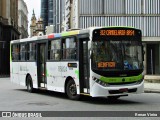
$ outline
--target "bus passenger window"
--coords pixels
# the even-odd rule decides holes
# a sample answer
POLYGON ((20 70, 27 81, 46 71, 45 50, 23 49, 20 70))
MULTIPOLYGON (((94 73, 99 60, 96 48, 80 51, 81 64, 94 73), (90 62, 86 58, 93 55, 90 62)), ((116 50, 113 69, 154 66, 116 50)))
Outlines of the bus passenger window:
POLYGON ((60 55, 61 51, 60 48, 61 50, 61 42, 58 38, 58 40, 54 40, 49 42, 49 52, 48 50, 49 54, 48 52, 49 56, 49 59, 52 60, 60 60, 61 58, 61 53, 60 55))
POLYGON ((19 60, 19 57, 20 53, 19 55, 20 49, 18 44, 14 44, 13 46, 12 44, 12 60, 19 60))
POLYGON ((20 47, 20 60, 25 60, 26 49, 25 48, 25 44, 21 44, 20 47))
POLYGON ((28 50, 29 56, 29 60, 36 60, 36 43, 29 43, 29 52, 28 50))
POLYGON ((71 60, 75 60, 76 59, 77 51, 76 52, 77 48, 76 49, 77 45, 76 47, 76 42, 75 38, 71 37, 73 38, 66 38, 63 42, 63 59, 69 60, 73 59, 71 60))

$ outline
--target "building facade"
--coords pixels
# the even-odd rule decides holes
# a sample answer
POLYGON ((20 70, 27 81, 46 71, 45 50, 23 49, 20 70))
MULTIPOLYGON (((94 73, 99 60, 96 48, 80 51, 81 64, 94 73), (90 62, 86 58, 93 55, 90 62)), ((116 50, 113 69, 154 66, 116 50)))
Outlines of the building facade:
POLYGON ((0 0, 0 76, 3 75, 9 75, 10 73, 10 41, 12 40, 19 39, 19 36, 20 34, 18 30, 18 0, 0 0))
POLYGON ((48 0, 48 26, 53 25, 53 0, 48 0))
POLYGON ((63 19, 65 12, 65 0, 53 0, 53 20, 54 32, 57 33, 61 32, 63 28, 62 29, 63 25, 63 19))
POLYGON ((49 25, 51 26, 46 26, 45 32, 47 36, 48 35, 52 33, 54 33, 53 27, 54 29, 53 25, 49 25))
MULTIPOLYGON (((45 27, 48 26, 48 0, 41 0, 41 17, 43 20, 43 28, 45 31, 45 27)), ((50 5, 53 6, 53 4, 50 5)), ((53 22, 53 21, 52 20, 52 22, 53 22)))
POLYGON ((18 0, 18 29, 21 35, 20 34, 20 38, 27 38, 28 36, 28 9, 26 3, 25 4, 24 0, 18 0))
POLYGON ((53 29, 55 33, 63 31, 62 30, 62 24, 65 7, 65 0, 41 0, 41 18, 43 19, 44 23, 44 32, 47 25, 48 26, 53 25, 53 29))
POLYGON ((67 15, 66 13, 66 22, 65 26, 69 26, 69 28, 85 28, 93 26, 130 26, 138 28, 142 30, 143 35, 143 39, 145 54, 144 69, 144 74, 160 75, 160 22, 160 1, 158 0, 72 0, 66 0, 66 7, 64 8, 70 8, 65 10, 70 12, 68 20, 67 15))
POLYGON ((43 19, 41 18, 38 19, 38 21, 35 15, 34 10, 33 11, 31 20, 30 29, 30 37, 36 36, 40 36, 44 35, 43 23, 43 19))

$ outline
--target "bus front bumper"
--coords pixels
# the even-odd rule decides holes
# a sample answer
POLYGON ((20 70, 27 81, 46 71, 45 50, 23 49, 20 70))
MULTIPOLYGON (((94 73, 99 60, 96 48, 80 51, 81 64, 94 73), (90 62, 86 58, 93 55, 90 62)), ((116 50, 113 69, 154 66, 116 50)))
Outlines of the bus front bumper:
POLYGON ((139 94, 144 92, 144 79, 141 83, 133 85, 134 84, 122 85, 115 85, 104 87, 99 84, 95 82, 93 85, 91 90, 90 91, 90 96, 95 97, 100 97, 115 96, 125 96, 131 94, 139 94))

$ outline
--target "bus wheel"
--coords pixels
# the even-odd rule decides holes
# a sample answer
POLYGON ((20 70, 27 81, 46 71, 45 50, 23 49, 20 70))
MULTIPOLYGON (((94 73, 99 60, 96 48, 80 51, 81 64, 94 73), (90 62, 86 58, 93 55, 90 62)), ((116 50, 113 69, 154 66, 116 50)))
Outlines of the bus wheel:
POLYGON ((108 96, 107 98, 110 100, 116 100, 121 97, 119 96, 108 96))
POLYGON ((33 84, 32 85, 32 80, 31 76, 28 76, 27 79, 27 91, 31 93, 35 92, 34 91, 33 84))
POLYGON ((69 80, 66 86, 66 92, 68 97, 73 100, 78 100, 80 97, 81 96, 77 94, 77 90, 75 82, 73 80, 69 80))

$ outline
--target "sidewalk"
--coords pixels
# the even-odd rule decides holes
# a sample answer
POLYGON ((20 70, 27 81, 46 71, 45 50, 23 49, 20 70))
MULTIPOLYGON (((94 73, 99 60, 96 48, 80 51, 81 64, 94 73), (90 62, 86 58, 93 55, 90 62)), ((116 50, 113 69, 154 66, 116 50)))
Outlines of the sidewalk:
POLYGON ((147 93, 160 93, 160 83, 153 83, 145 82, 144 85, 144 92, 147 93))
POLYGON ((144 92, 147 93, 160 93, 160 76, 154 75, 145 75, 144 80, 145 81, 144 84, 144 92))

